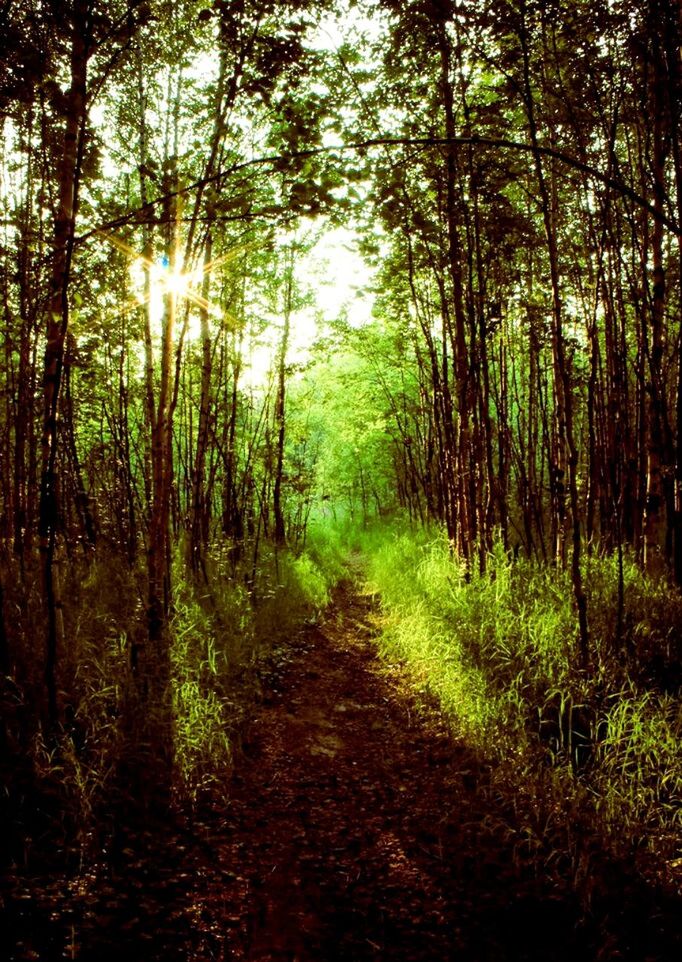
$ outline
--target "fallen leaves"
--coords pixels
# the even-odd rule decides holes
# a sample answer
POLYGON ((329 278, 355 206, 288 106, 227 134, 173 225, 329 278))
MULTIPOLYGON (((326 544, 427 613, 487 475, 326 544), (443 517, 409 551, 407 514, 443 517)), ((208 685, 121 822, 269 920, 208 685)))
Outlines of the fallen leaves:
MULTIPOLYGON (((486 766, 465 745, 455 742, 432 703, 417 699, 400 666, 381 664, 372 645, 370 600, 342 590, 322 627, 311 625, 275 666, 276 684, 265 691, 243 735, 244 751, 233 776, 228 804, 194 813, 190 829, 177 823, 119 826, 106 857, 74 879, 16 879, 3 890, 12 927, 5 935, 8 962, 79 960, 83 962, 162 962, 360 962, 379 959, 395 962, 486 962, 494 960, 548 962, 615 957, 630 935, 598 930, 603 918, 588 924, 568 886, 547 878, 537 851, 521 857, 514 808, 490 791, 486 766), (598 955, 606 945, 611 955, 598 955)), ((667 956, 654 950, 640 956, 659 962, 667 956)))

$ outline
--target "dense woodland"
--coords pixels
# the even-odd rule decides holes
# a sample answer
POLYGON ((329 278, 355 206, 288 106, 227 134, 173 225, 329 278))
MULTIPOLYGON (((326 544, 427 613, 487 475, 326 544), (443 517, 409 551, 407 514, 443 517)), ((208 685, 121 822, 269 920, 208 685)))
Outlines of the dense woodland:
POLYGON ((11 0, 0 9, 0 267, 2 342, 0 360, 0 741, 3 815, 15 828, 4 857, 16 870, 50 847, 91 856, 111 805, 190 806, 215 793, 238 748, 238 730, 268 653, 323 608, 350 552, 384 605, 386 651, 408 661, 464 734, 499 763, 501 781, 538 771, 537 798, 567 799, 618 846, 648 852, 661 877, 679 869, 682 577, 682 14, 677 0, 347 0, 11 0), (366 266, 346 283, 364 287, 362 320, 346 305, 331 313, 315 301, 326 270, 313 267, 317 240, 331 231, 351 239, 366 266))

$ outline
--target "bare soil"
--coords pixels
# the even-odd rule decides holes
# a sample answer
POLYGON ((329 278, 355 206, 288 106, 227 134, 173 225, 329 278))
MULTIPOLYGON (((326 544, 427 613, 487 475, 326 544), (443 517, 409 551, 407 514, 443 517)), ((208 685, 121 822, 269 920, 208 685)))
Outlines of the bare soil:
POLYGON ((350 962, 372 960, 501 962, 505 960, 666 959, 674 943, 660 929, 655 902, 616 866, 603 862, 604 878, 589 885, 598 903, 596 916, 589 914, 569 882, 524 853, 523 837, 507 799, 495 795, 487 766, 465 745, 456 741, 435 706, 418 693, 400 665, 385 665, 376 653, 377 616, 370 599, 344 584, 321 626, 308 628, 274 674, 244 739, 244 758, 235 773, 227 817, 214 843, 217 862, 234 875, 227 885, 220 876, 196 891, 197 931, 203 932, 203 958, 226 958, 256 962, 350 962))

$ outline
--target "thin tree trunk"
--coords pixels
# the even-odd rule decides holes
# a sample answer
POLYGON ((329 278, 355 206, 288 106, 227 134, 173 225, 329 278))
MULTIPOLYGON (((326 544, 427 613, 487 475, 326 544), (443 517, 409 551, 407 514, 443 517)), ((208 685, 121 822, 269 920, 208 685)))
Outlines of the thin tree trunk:
POLYGON ((276 434, 275 468, 273 488, 274 539, 277 544, 283 545, 286 539, 285 520, 282 505, 281 494, 283 473, 286 424, 285 398, 286 392, 286 358, 289 342, 292 305, 294 256, 293 245, 286 251, 284 306, 282 335, 278 360, 277 387, 274 410, 274 417, 276 434))
POLYGON ((211 415, 213 401, 211 388, 213 353, 208 314, 208 299, 210 284, 210 276, 208 270, 213 255, 212 234, 209 226, 204 252, 204 272, 202 290, 203 303, 200 308, 202 363, 198 429, 192 481, 192 502, 190 544, 190 559, 192 570, 196 573, 204 568, 203 557, 208 537, 208 511, 206 503, 205 471, 206 457, 209 440, 211 415))
MULTIPOLYGON (((458 223, 456 193, 457 161, 455 144, 450 144, 446 150, 446 211, 448 246, 448 258, 454 315, 453 357, 458 422, 456 455, 458 484, 458 548, 464 560, 469 563, 472 548, 475 505, 470 502, 471 490, 470 484, 472 467, 470 445, 470 418, 471 412, 469 374, 469 360, 466 336, 466 314, 464 304, 464 288, 462 274, 462 254, 458 223)), ((451 47, 445 20, 439 19, 437 26, 442 101, 444 110, 446 138, 454 138, 456 133, 453 90, 451 75, 451 47)))
POLYGON ((573 403, 571 379, 565 352, 565 343, 563 331, 563 312, 554 207, 546 180, 541 157, 537 149, 539 145, 533 95, 530 79, 530 61, 526 23, 521 24, 520 36, 523 58, 524 84, 524 97, 540 198, 540 203, 548 250, 552 296, 552 316, 553 320, 552 341, 555 405, 556 440, 553 463, 557 496, 556 506, 559 538, 557 546, 557 558, 563 561, 564 479, 567 473, 571 512, 572 538, 571 577, 578 616, 581 659, 584 667, 588 666, 590 654, 586 596, 583 585, 581 567, 581 534, 578 489, 578 455, 573 426, 573 403))
MULTIPOLYGON (((148 635, 150 647, 147 673, 152 669, 161 671, 161 683, 168 670, 165 632, 170 592, 168 563, 170 504, 172 490, 172 420, 171 409, 173 393, 174 351, 174 334, 177 311, 177 292, 171 288, 164 295, 160 360, 159 388, 151 441, 152 477, 152 498, 148 552, 149 593, 148 598, 148 635)), ((166 206, 164 219, 168 222, 167 254, 169 271, 172 277, 178 266, 179 212, 177 198, 172 198, 166 206)), ((176 181, 173 175, 169 193, 173 190, 176 181)))
MULTIPOLYGON (((656 218, 653 223, 651 238, 651 254, 653 270, 649 332, 646 346, 649 362, 647 418, 646 496, 644 518, 644 566, 649 573, 659 573, 663 567, 663 547, 665 526, 663 476, 665 460, 664 447, 664 432, 667 419, 665 389, 662 369, 663 353, 663 330, 666 289, 663 259, 663 244, 664 236, 662 223, 656 218)), ((652 169, 654 188, 653 204, 657 212, 662 215, 666 196, 665 183, 665 169, 666 149, 664 135, 664 120, 665 102, 660 49, 655 40, 652 62, 649 66, 650 103, 653 119, 653 144, 652 169)), ((647 271, 649 265, 643 264, 643 271, 647 271)))
POLYGON ((74 0, 70 58, 70 88, 66 100, 67 106, 62 151, 59 168, 58 205, 54 233, 54 247, 50 283, 44 371, 44 410, 41 446, 42 466, 39 518, 41 565, 47 620, 45 677, 48 701, 48 714, 51 725, 56 726, 59 720, 56 668, 64 637, 61 590, 56 562, 58 511, 58 483, 56 463, 58 431, 57 424, 59 397, 63 369, 64 353, 69 321, 69 288, 86 108, 89 0, 74 0))

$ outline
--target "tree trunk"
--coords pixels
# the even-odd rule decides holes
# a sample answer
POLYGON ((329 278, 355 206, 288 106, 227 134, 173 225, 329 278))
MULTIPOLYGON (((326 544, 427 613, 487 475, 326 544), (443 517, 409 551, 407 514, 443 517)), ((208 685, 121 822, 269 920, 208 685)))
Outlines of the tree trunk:
POLYGON ((87 67, 89 56, 88 30, 89 0, 74 0, 70 58, 70 88, 68 92, 63 144, 59 167, 58 206, 54 231, 54 247, 50 282, 44 370, 44 410, 41 446, 42 464, 39 517, 41 564, 47 623, 45 679, 48 699, 48 718, 53 727, 59 722, 56 668, 64 637, 62 603, 58 572, 55 562, 58 515, 58 482, 56 465, 58 408, 66 339, 69 321, 69 287, 86 112, 87 67))
MULTIPOLYGON (((664 227, 658 218, 654 218, 651 235, 651 255, 653 270, 650 304, 648 337, 645 343, 648 354, 648 371, 647 386, 648 402, 646 416, 647 455, 646 462, 646 494, 644 518, 644 567, 651 574, 660 573, 664 565, 663 549, 665 525, 663 476, 665 468, 664 435, 667 418, 665 388, 662 368, 663 356, 663 331, 666 290, 663 256, 664 227)), ((663 68, 658 39, 653 35, 652 63, 648 65, 649 101, 652 113, 653 132, 652 165, 654 207, 659 214, 663 213, 666 196, 665 181, 665 164, 667 151, 664 134, 665 98, 663 68)), ((643 270, 648 273, 648 265, 643 264, 643 270)))
POLYGON ((566 357, 563 329, 563 312, 555 218, 555 209, 546 180, 540 153, 533 95, 530 79, 530 59, 527 29, 524 20, 519 33, 523 57, 524 91, 525 105, 533 153, 549 260, 552 297, 552 349, 554 382, 556 439, 554 449, 553 468, 555 480, 557 522, 559 535, 556 552, 557 560, 563 561, 564 493, 565 477, 567 473, 571 511, 572 537, 571 576, 578 617, 581 659, 584 667, 588 665, 590 655, 586 597, 583 586, 581 568, 581 534, 578 489, 578 454, 573 427, 573 403, 571 377, 566 357))
POLYGON ((209 323, 208 304, 210 277, 208 270, 212 257, 212 235, 209 227, 204 250, 204 272, 202 288, 203 303, 200 307, 202 362, 198 429, 192 481, 192 502, 190 544, 190 563, 195 574, 204 569, 203 558, 208 538, 208 510, 206 502, 205 469, 213 402, 211 389, 213 352, 209 323))
MULTIPOLYGON (((462 254, 458 223, 456 194, 457 166, 456 146, 452 144, 446 148, 446 213, 448 245, 448 258, 454 315, 453 350, 455 389, 457 404, 457 437, 456 448, 458 492, 457 516, 458 520, 457 547, 464 560, 469 562, 474 540, 473 527, 475 523, 475 503, 471 503, 471 479, 470 422, 471 412, 468 350, 466 336, 466 318, 462 272, 462 254)), ((440 78, 446 137, 454 139, 456 132, 453 89, 451 75, 451 46, 445 21, 440 19, 437 24, 437 35, 441 74, 440 78)))
POLYGON ((285 398, 286 388, 286 357, 289 343, 293 288, 294 251, 292 246, 286 251, 284 305, 282 334, 278 360, 277 387, 274 410, 276 437, 275 468, 273 488, 274 539, 277 544, 283 545, 286 539, 285 521, 281 498, 283 472, 286 423, 285 398))
MULTIPOLYGON (((152 671, 161 673, 155 680, 156 685, 165 683, 168 672, 168 654, 165 635, 166 621, 170 599, 169 569, 167 564, 172 476, 172 419, 174 332, 177 313, 177 293, 172 287, 164 293, 164 309, 162 321, 159 388, 151 441, 152 481, 152 499, 148 551, 148 637, 150 649, 146 658, 147 664, 142 673, 149 677, 152 671)), ((179 209, 177 198, 173 197, 165 205, 164 220, 168 225, 166 246, 169 272, 172 278, 178 267, 179 209)), ((170 178, 168 194, 174 191, 177 181, 175 173, 170 178)))

